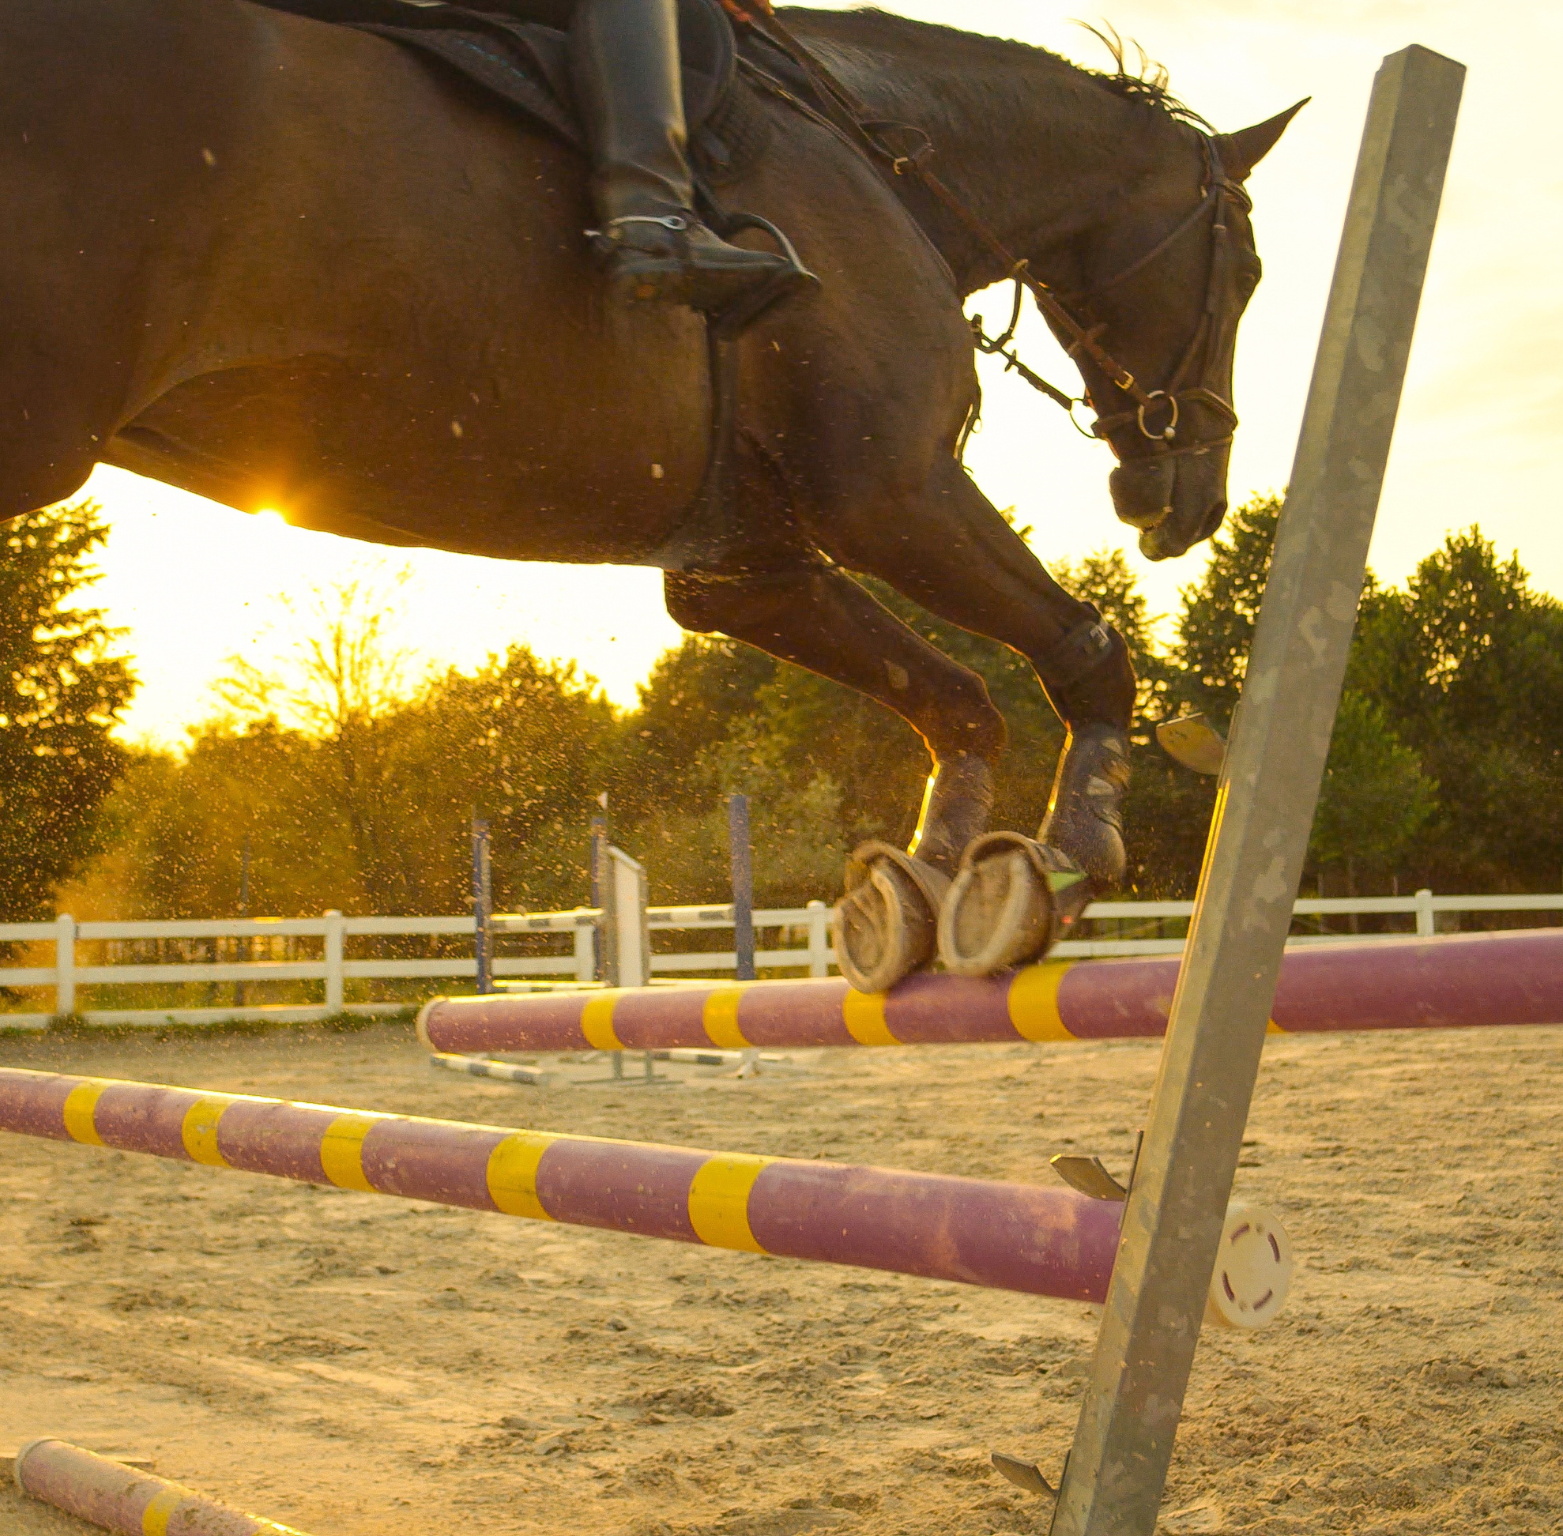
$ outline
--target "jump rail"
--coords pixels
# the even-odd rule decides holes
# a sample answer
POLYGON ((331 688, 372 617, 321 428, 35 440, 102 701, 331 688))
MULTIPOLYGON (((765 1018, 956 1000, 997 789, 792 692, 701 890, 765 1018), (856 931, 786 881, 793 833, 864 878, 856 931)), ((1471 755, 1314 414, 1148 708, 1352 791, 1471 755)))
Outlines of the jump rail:
MULTIPOLYGON (((1170 957, 1047 963, 983 980, 936 973, 912 978, 887 994, 863 995, 839 978, 564 994, 433 999, 418 1015, 418 1036, 434 1052, 658 1050, 680 1047, 799 1047, 1073 1040, 1160 1036, 1164 1030, 1182 959, 1170 957)), ((1285 955, 1271 1018, 1272 1033, 1563 1023, 1563 927, 1430 939, 1406 939, 1294 949, 1285 955)))
MULTIPOLYGON (((862 1267, 1087 1302, 1104 1298, 1118 1243, 1122 1203, 1060 1188, 515 1130, 165 1086, 0 1068, 0 1130, 461 1207, 778 1256, 862 1267)), ((1257 1270, 1244 1255, 1212 1284, 1212 1306, 1229 1291, 1242 1301, 1244 1313, 1222 1312, 1222 1320, 1249 1327, 1269 1321, 1285 1297, 1261 1251, 1257 1270)), ((1238 1220, 1232 1242, 1248 1243, 1252 1228, 1238 1220)), ((1280 1264, 1285 1233, 1273 1247, 1280 1264)))
MULTIPOLYGON (((316 918, 78 922, 67 914, 50 923, 0 924, 0 942, 52 949, 52 964, 0 966, 0 988, 51 990, 53 1006, 46 1011, 0 1013, 0 1028, 42 1028, 55 1016, 77 1013, 94 1024, 203 1023, 245 1018, 303 1022, 341 1013, 371 1014, 396 1010, 404 1004, 347 1002, 347 987, 354 982, 427 980, 433 987, 476 979, 477 960, 463 955, 428 958, 346 958, 350 940, 420 937, 473 941, 472 916, 348 917, 333 911, 316 918), (311 984, 320 989, 315 1003, 191 1007, 79 1008, 79 989, 106 985, 245 984, 281 981, 311 984), (320 958, 85 965, 78 962, 79 945, 149 940, 190 941, 236 940, 261 951, 319 944, 320 958)), ((1296 918, 1369 916, 1411 918, 1418 937, 1433 936, 1441 921, 1465 913, 1563 913, 1563 895, 1437 896, 1423 890, 1412 897, 1301 899, 1293 907, 1296 918)), ((491 963, 497 979, 559 978, 579 984, 592 979, 592 908, 552 913, 504 914, 506 932, 553 933, 570 947, 557 955, 497 958, 491 963)), ((797 970, 821 979, 831 973, 830 910, 817 900, 799 908, 756 910, 755 928, 803 938, 802 944, 761 950, 755 956, 759 970, 797 970)), ((1109 902, 1090 906, 1084 920, 1111 931, 1181 922, 1192 914, 1192 902, 1109 902)), ((1093 937, 1060 944, 1053 953, 1057 960, 1182 954, 1183 938, 1093 937)), ((652 932, 719 930, 733 927, 731 905, 649 907, 647 924, 652 932)), ((658 978, 735 970, 731 950, 652 954, 651 970, 658 978)), ((1297 935, 1290 942, 1295 949, 1318 944, 1393 942, 1396 935, 1373 937, 1297 935)))
POLYGON ((18 1486, 28 1495, 121 1536, 142 1536, 154 1532, 193 1536, 305 1536, 295 1528, 239 1511, 185 1487, 56 1439, 39 1439, 21 1447, 15 1457, 13 1475, 18 1486))

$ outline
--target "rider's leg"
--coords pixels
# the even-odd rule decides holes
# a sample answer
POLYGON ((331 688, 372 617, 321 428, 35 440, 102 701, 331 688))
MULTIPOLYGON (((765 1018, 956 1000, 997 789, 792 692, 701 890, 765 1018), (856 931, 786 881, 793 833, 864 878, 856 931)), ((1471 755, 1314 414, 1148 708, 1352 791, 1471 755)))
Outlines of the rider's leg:
POLYGON ((682 301, 702 310, 719 311, 755 287, 768 283, 789 267, 779 255, 729 245, 706 228, 692 211, 693 193, 686 149, 675 0, 577 0, 572 19, 571 46, 575 91, 590 142, 593 162, 592 190, 601 225, 598 244, 607 253, 610 287, 624 299, 682 301))

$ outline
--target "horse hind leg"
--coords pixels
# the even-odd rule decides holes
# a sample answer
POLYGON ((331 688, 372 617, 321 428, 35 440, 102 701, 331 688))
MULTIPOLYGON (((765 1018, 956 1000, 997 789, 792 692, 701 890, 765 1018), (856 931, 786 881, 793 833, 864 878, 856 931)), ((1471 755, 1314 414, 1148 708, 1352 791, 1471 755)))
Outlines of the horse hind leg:
POLYGON ((905 853, 878 842, 862 845, 849 864, 848 886, 837 924, 838 959, 847 978, 862 991, 881 991, 932 959, 937 945, 937 915, 966 845, 985 830, 993 800, 993 765, 1005 745, 1006 729, 981 677, 947 657, 908 628, 841 569, 807 559, 773 570, 733 573, 670 573, 665 580, 668 611, 685 629, 726 634, 874 698, 912 725, 928 748, 933 763, 916 830, 905 853))

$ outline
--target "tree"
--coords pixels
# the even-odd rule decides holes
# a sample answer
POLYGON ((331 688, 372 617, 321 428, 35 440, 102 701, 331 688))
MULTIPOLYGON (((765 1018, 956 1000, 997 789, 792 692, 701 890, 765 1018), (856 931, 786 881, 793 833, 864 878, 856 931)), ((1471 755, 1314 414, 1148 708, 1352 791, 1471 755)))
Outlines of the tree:
POLYGON ((1161 749, 1154 734, 1158 723, 1188 713, 1203 713, 1225 734, 1240 691, 1268 567, 1280 502, 1274 495, 1259 495, 1229 513, 1223 530, 1212 539, 1207 567, 1199 580, 1183 588, 1172 647, 1164 653, 1152 644, 1141 606, 1128 612, 1137 619, 1138 644, 1130 644, 1139 680, 1136 717, 1131 733, 1133 776, 1124 806, 1128 893, 1143 899, 1178 899, 1193 896, 1214 807, 1215 782, 1175 763, 1161 749))
POLYGON ((490 818, 493 835, 495 901, 502 907, 543 911, 585 903, 589 897, 588 824, 596 794, 614 778, 622 728, 594 678, 579 676, 573 663, 541 662, 526 646, 513 646, 503 658, 494 658, 470 675, 454 670, 430 681, 397 718, 388 788, 388 807, 397 814, 404 879, 423 879, 422 910, 447 910, 469 890, 468 818, 474 809, 490 818))
POLYGON ((1183 588, 1167 696, 1176 713, 1201 711, 1224 733, 1228 729, 1246 673, 1247 660, 1269 569, 1270 557, 1282 504, 1276 493, 1257 494, 1229 513, 1222 530, 1212 539, 1209 562, 1199 581, 1183 588))
POLYGON ((1309 848, 1310 860, 1316 871, 1337 870, 1344 874, 1346 894, 1357 895, 1359 877, 1368 876, 1385 886, 1411 853, 1418 835, 1439 811, 1437 784, 1423 772, 1420 754, 1400 741, 1382 705, 1348 688, 1339 704, 1309 848))
MULTIPOLYGON (((1352 891, 1360 876, 1387 885, 1437 811, 1437 786, 1424 771, 1420 752, 1398 734, 1399 717, 1365 686, 1342 696, 1308 854, 1311 871, 1339 870, 1352 891)), ((1242 688, 1282 505, 1280 496, 1259 493, 1229 514, 1225 529, 1212 540, 1209 562, 1199 581, 1184 588, 1174 644, 1166 657, 1149 658, 1150 717, 1142 739, 1149 746, 1155 721, 1188 712, 1203 712, 1226 734, 1242 688)), ((1141 752, 1127 804, 1128 832, 1135 889, 1161 896, 1193 894, 1214 802, 1214 781, 1194 775, 1155 751, 1141 752)), ((1369 572, 1365 587, 1367 611, 1377 612, 1383 601, 1369 572)))
POLYGON ((1534 590, 1516 555, 1502 562, 1476 527, 1452 535, 1420 564, 1403 589, 1367 593, 1350 671, 1350 686, 1380 701, 1397 732, 1420 753, 1440 788, 1440 806, 1416 849, 1415 877, 1442 889, 1555 889, 1563 863, 1563 604, 1534 590))
POLYGON ((117 632, 104 625, 102 609, 70 606, 72 597, 98 579, 88 560, 109 532, 93 502, 82 502, 27 514, 0 529, 5 559, 0 565, 0 918, 11 921, 36 920, 51 913, 54 890, 85 863, 100 845, 100 807, 124 768, 127 753, 110 735, 137 686, 125 658, 108 654, 117 632))
MULTIPOLYGON (((465 905, 469 873, 468 817, 478 809, 494 826, 496 901, 538 911, 587 899, 586 824, 606 787, 615 839, 648 865, 656 901, 709 901, 728 884, 725 794, 750 794, 759 904, 788 907, 837 890, 844 855, 866 837, 902 843, 910 835, 928 764, 916 732, 886 708, 831 681, 727 640, 691 636, 657 662, 632 712, 616 713, 592 680, 516 647, 467 674, 454 669, 408 688, 392 640, 387 600, 356 586, 318 599, 286 672, 235 665, 224 688, 230 715, 194 732, 185 755, 142 755, 97 818, 116 846, 98 865, 100 904, 126 916, 220 915, 235 912, 248 845, 252 910, 442 913, 465 905)), ((1551 887, 1563 865, 1563 609, 1471 529, 1429 557, 1402 590, 1368 582, 1310 844, 1309 871, 1358 890, 1388 888, 1396 875, 1446 888, 1551 887)), ((1201 578, 1184 589, 1172 645, 1161 653, 1133 574, 1119 552, 1099 552, 1058 574, 1124 632, 1140 679, 1126 820, 1132 894, 1160 898, 1193 893, 1209 824, 1215 783, 1171 762, 1153 740, 1159 720, 1201 707, 1225 730, 1242 683, 1280 506, 1264 495, 1235 510, 1201 578)), ((938 620, 879 583, 865 583, 877 598, 936 646, 980 674, 1011 731, 998 775, 994 825, 1034 831, 1042 815, 1062 731, 1024 657, 938 620)))
POLYGON ((406 696, 405 671, 409 653, 395 646, 391 632, 397 592, 409 578, 405 569, 386 586, 361 576, 314 592, 302 609, 285 601, 296 633, 279 663, 269 671, 240 656, 229 658, 229 673, 215 687, 227 707, 251 722, 284 722, 321 745, 315 767, 332 779, 339 829, 345 834, 356 880, 373 912, 402 911, 407 881, 397 878, 402 848, 385 834, 383 814, 390 768, 388 723, 406 696))
POLYGON ((185 753, 140 753, 105 806, 105 819, 115 828, 111 845, 81 881, 81 901, 119 919, 239 917, 241 889, 247 882, 250 913, 281 916, 314 915, 329 907, 364 910, 355 900, 354 866, 339 818, 322 794, 323 778, 318 743, 269 719, 241 725, 215 721, 192 731, 185 753), (248 846, 248 882, 243 874, 248 846))
POLYGON ((518 647, 468 674, 454 669, 409 688, 392 634, 390 594, 361 582, 321 592, 303 609, 290 652, 268 669, 236 659, 217 689, 227 713, 193 730, 185 754, 144 754, 106 808, 117 839, 83 888, 86 897, 127 917, 235 916, 246 884, 250 911, 287 916, 337 907, 349 913, 443 913, 464 907, 470 888, 470 819, 475 809, 490 817, 495 835, 495 896, 502 906, 565 907, 587 899, 586 820, 592 797, 613 773, 620 728, 595 682, 518 647))

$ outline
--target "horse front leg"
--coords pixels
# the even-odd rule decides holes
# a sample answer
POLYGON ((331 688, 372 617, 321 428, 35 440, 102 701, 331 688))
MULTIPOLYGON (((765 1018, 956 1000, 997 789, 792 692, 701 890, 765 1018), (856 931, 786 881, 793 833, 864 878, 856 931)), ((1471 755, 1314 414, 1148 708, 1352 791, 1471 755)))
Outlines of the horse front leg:
POLYGON ((932 767, 915 832, 905 852, 876 841, 862 845, 849 863, 847 894, 837 915, 837 955, 844 974, 859 990, 880 992, 934 958, 939 910, 966 846, 985 832, 993 800, 993 765, 1006 744, 1006 729, 981 677, 947 657, 912 631, 842 570, 815 560, 800 560, 769 571, 669 573, 664 581, 669 614, 685 629, 726 634, 852 688, 882 703, 914 727, 929 750, 932 767))
POLYGON ((883 579, 932 612, 966 629, 997 639, 1027 657, 1067 732, 1045 818, 1035 839, 999 832, 969 841, 943 914, 940 947, 947 967, 979 975, 1034 957, 1048 946, 1094 897, 1116 889, 1126 871, 1121 809, 1129 781, 1128 732, 1135 700, 1135 679, 1124 640, 1091 604, 1072 597, 1053 581, 1029 548, 954 462, 938 467, 924 496, 889 509, 862 497, 847 513, 810 529, 833 556, 883 579))

